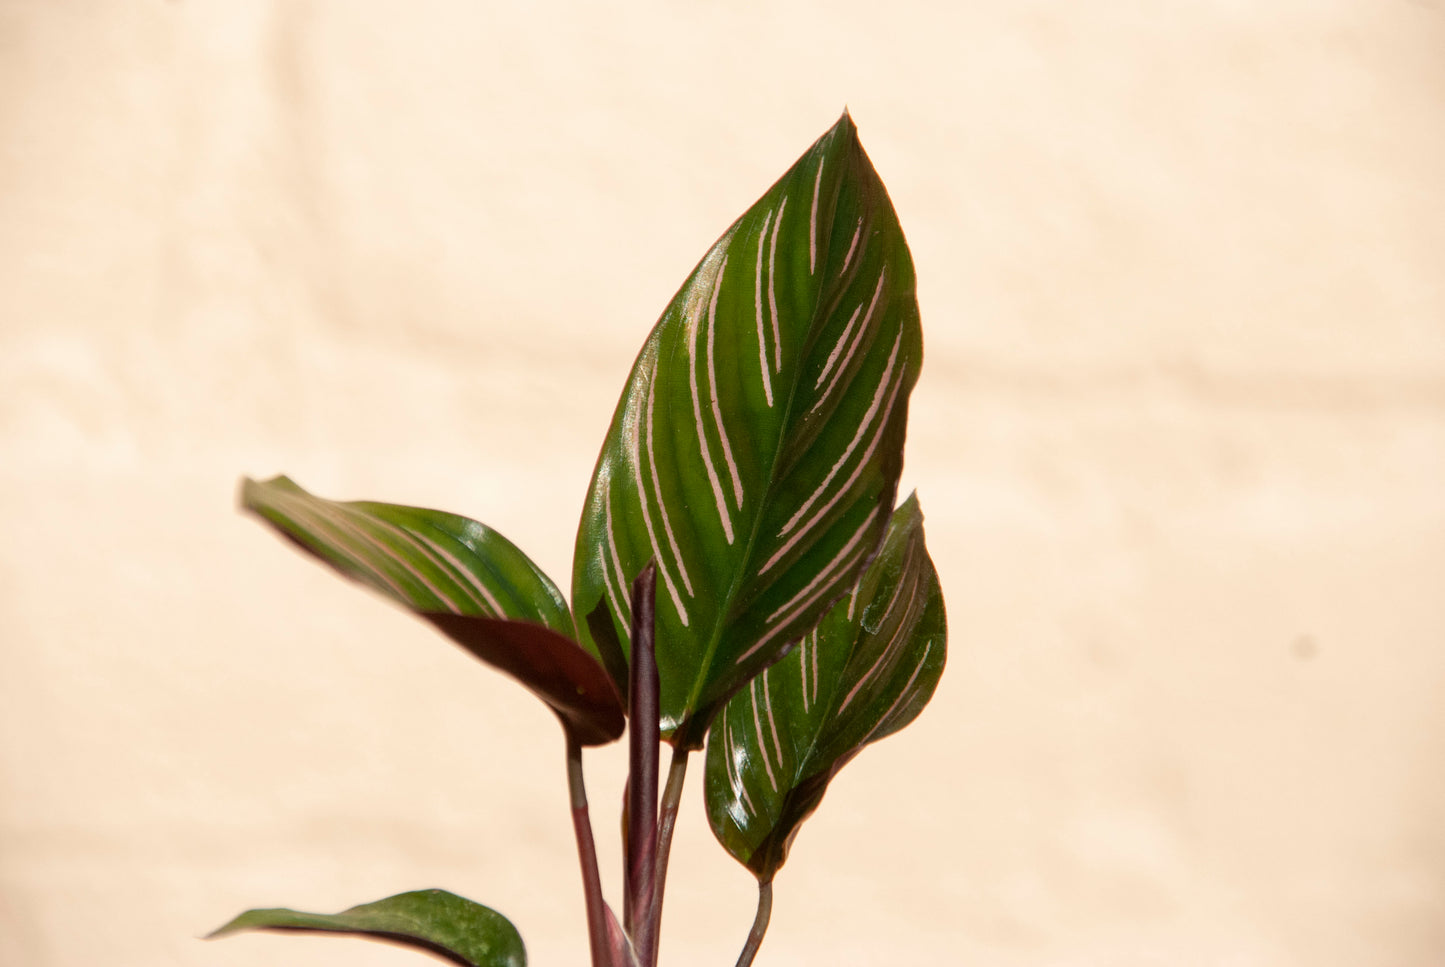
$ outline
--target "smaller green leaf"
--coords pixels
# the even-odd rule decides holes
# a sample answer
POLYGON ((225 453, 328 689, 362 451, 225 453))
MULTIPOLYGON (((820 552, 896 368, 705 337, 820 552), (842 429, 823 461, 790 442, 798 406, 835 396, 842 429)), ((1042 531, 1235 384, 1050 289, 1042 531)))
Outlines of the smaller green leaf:
POLYGON ((206 937, 213 939, 249 930, 328 932, 355 935, 421 949, 466 967, 526 967, 525 947, 517 930, 504 916, 485 906, 443 890, 433 889, 405 893, 329 915, 300 912, 288 909, 254 909, 243 913, 206 937))
POLYGON ((509 540, 479 522, 446 512, 374 502, 339 502, 317 498, 283 476, 265 482, 244 481, 241 503, 303 549, 346 576, 367 585, 420 616, 478 658, 512 676, 544 701, 583 745, 598 745, 618 739, 625 728, 625 710, 611 677, 597 658, 576 642, 572 615, 555 583, 509 540))
POLYGON ((914 495, 894 512, 883 546, 851 595, 840 601, 793 651, 729 700, 709 736, 705 772, 705 798, 710 825, 722 845, 766 884, 782 865, 799 827, 818 806, 832 777, 867 745, 901 729, 915 719, 932 696, 945 664, 946 626, 942 595, 924 540, 921 513, 914 495))

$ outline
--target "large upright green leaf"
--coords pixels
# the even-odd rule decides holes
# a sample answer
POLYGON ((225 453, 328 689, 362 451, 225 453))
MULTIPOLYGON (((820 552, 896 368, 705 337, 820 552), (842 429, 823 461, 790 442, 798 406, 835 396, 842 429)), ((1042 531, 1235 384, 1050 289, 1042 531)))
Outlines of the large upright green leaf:
POLYGON ((724 700, 810 630, 838 597, 846 593, 876 549, 892 507, 901 466, 908 400, 923 357, 912 262, 893 207, 846 113, 709 251, 668 306, 635 362, 601 451, 579 528, 573 579, 573 605, 580 617, 605 602, 619 640, 627 639, 627 586, 649 558, 658 563, 657 646, 663 733, 681 748, 699 748, 711 719, 724 700))
POLYGON ((508 539, 476 521, 445 512, 373 502, 337 502, 315 497, 284 476, 262 482, 246 479, 242 489, 242 505, 262 517, 284 536, 346 576, 362 582, 426 620, 477 657, 517 679, 544 701, 582 744, 603 744, 619 738, 625 726, 624 709, 616 688, 601 664, 574 640, 575 630, 566 602, 554 583, 508 539))
POLYGON ((526 957, 523 941, 515 928, 504 916, 489 908, 443 890, 432 889, 404 893, 335 914, 314 914, 279 908, 248 910, 212 933, 207 940, 251 930, 306 931, 339 933, 366 937, 421 949, 466 967, 526 967, 526 957))
POLYGON ((849 597, 839 602, 790 656, 771 667, 730 700, 708 739, 705 779, 706 811, 715 834, 728 851, 766 883, 781 866, 800 825, 817 808, 831 779, 865 746, 902 728, 915 719, 934 692, 945 662, 946 626, 942 595, 925 544, 918 501, 913 496, 895 512, 884 546, 849 597))

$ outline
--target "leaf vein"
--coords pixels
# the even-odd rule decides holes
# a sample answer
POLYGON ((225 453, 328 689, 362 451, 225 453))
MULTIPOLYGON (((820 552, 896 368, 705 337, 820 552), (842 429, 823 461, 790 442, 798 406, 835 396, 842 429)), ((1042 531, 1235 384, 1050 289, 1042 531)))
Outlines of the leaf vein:
MULTIPOLYGON (((700 305, 689 306, 687 326, 689 357, 689 382, 699 447, 713 493, 724 535, 729 545, 734 542, 734 534, 722 487, 713 461, 704 423, 700 395, 697 381, 698 355, 698 329, 701 313, 700 305)), ((726 264, 726 255, 713 280, 712 298, 716 299, 717 287, 722 271, 726 264)))

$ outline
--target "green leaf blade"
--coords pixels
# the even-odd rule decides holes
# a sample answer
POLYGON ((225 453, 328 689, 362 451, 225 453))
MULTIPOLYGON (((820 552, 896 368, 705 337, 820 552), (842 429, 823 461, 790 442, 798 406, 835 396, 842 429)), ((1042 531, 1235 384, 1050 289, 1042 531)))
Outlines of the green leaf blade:
POLYGON ((280 908, 249 910, 207 936, 209 940, 251 930, 326 932, 359 936, 421 949, 466 967, 526 967, 525 947, 518 931, 504 916, 489 908, 443 890, 433 889, 405 893, 333 914, 315 914, 280 908))
POLYGON ((722 845, 761 880, 768 882, 783 864, 798 829, 819 804, 832 778, 866 746, 903 728, 918 716, 938 685, 946 658, 946 619, 935 570, 926 549, 917 498, 911 498, 895 511, 884 545, 849 597, 842 599, 792 653, 753 680, 728 702, 708 741, 704 792, 710 824, 722 845))
POLYGON ((922 349, 911 257, 886 192, 846 115, 714 244, 668 307, 640 353, 604 443, 579 529, 573 581, 573 603, 581 615, 605 601, 622 640, 628 626, 626 587, 648 558, 659 561, 658 646, 664 732, 682 748, 699 748, 710 720, 727 698, 811 629, 839 596, 847 592, 877 548, 897 491, 909 396, 921 365, 922 349))
POLYGON ((339 502, 315 497, 286 477, 280 476, 267 481, 243 480, 241 505, 266 520, 286 537, 347 576, 368 585, 411 610, 470 614, 534 622, 569 636, 575 632, 566 602, 556 584, 504 536, 477 521, 445 512, 370 501, 339 502))
POLYGON ((368 586, 427 621, 479 659, 512 676, 543 700, 584 745, 604 744, 619 738, 625 727, 625 711, 617 691, 603 665, 576 640, 572 616, 558 587, 524 553, 499 533, 474 520, 445 512, 369 501, 341 502, 315 497, 284 476, 261 482, 245 479, 241 502, 293 543, 346 576, 368 586))

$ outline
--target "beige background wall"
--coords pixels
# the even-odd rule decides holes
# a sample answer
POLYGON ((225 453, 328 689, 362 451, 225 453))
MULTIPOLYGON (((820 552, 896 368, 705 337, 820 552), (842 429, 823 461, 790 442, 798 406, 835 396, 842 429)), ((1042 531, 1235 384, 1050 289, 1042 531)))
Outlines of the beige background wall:
MULTIPOLYGON (((714 237, 849 105, 899 211, 918 266, 928 357, 915 401, 906 484, 919 488, 950 607, 951 662, 934 704, 913 728, 853 764, 797 842, 759 965, 1399 965, 1445 964, 1445 14, 1436 0, 1243 3, 746 3, 7 2, 0 12, 0 966, 14 967, 418 964, 413 953, 341 939, 249 937, 209 945, 193 939, 250 904, 333 910, 409 888, 440 885, 493 904, 516 919, 539 966, 584 962, 558 731, 538 704, 401 614, 303 560, 232 509, 237 475, 287 472, 320 494, 438 505, 489 521, 563 576, 586 479, 626 368, 659 310, 714 237)), ((663 956, 672 964, 731 964, 751 918, 752 880, 710 842, 693 775, 671 881, 663 956)), ((618 755, 597 757, 591 787, 612 883, 618 755)))

